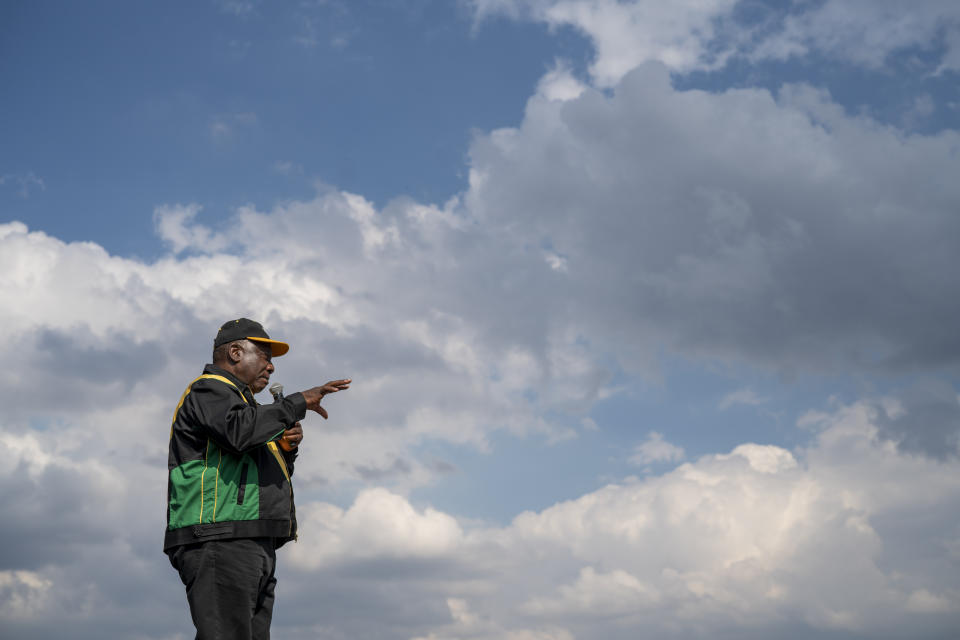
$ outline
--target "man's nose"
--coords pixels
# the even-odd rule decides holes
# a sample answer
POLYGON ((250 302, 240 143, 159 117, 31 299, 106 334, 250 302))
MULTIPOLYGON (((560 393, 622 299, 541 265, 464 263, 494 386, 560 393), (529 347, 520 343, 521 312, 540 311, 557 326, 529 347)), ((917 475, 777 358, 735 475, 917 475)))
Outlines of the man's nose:
POLYGON ((272 374, 275 370, 275 368, 272 362, 268 362, 267 368, 266 369, 269 374, 272 374))

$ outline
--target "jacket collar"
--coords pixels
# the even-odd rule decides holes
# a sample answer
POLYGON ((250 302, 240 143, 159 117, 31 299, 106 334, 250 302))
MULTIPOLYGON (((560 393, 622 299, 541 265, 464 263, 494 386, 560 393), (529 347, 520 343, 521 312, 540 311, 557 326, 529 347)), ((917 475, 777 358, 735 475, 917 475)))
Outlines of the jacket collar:
POLYGON ((252 405, 257 404, 252 391, 247 384, 239 380, 236 376, 224 369, 213 364, 206 364, 203 371, 204 374, 210 374, 222 376, 233 382, 236 386, 252 405))

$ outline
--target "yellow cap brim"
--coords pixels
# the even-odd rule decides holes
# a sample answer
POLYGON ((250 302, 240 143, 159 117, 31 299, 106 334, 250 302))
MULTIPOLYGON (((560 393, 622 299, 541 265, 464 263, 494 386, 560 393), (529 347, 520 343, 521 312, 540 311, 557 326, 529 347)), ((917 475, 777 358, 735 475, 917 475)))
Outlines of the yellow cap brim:
POLYGON ((271 357, 278 357, 286 354, 289 350, 289 345, 284 342, 268 339, 257 337, 252 337, 248 336, 246 339, 257 342, 269 344, 271 349, 271 357))

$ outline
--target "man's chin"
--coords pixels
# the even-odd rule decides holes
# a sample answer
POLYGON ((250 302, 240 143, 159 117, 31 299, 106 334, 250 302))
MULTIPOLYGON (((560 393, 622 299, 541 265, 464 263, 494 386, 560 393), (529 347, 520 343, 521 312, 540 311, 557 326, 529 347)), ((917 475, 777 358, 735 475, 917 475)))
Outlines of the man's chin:
POLYGON ((252 383, 250 387, 254 394, 256 394, 265 389, 269 381, 267 380, 258 379, 252 383))

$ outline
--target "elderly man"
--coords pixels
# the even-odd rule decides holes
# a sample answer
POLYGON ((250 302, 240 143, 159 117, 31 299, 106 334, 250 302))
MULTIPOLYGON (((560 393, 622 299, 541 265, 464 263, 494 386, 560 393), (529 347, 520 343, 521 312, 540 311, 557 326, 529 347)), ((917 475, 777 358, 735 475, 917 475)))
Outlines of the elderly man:
POLYGON ((350 379, 342 379, 287 396, 271 404, 259 405, 253 396, 265 388, 274 369, 271 359, 288 352, 288 344, 271 339, 259 323, 243 318, 224 323, 214 340, 213 361, 186 389, 174 412, 169 445, 168 508, 164 550, 184 583, 198 639, 269 639, 275 584, 275 550, 296 536, 296 521, 291 476, 303 432, 299 422, 309 408, 325 418, 329 417, 320 403, 325 395, 349 388, 350 379))

